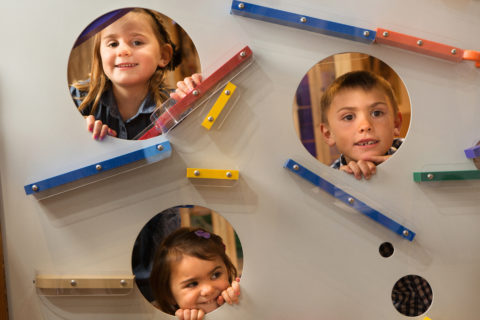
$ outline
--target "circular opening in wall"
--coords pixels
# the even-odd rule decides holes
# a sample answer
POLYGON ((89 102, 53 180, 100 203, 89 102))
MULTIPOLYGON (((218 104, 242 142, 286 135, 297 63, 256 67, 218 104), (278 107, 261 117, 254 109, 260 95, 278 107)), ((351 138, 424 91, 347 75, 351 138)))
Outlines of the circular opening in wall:
POLYGON ((157 308, 165 313, 173 315, 180 309, 193 309, 207 313, 212 311, 225 303, 225 299, 232 299, 233 303, 238 302, 239 288, 239 279, 242 273, 243 263, 243 250, 239 239, 233 227, 219 214, 205 207, 190 205, 173 207, 165 210, 156 215, 144 225, 136 239, 132 253, 132 268, 136 283, 143 296, 157 308), (204 291, 208 291, 207 297, 204 291))
POLYGON ((393 287, 391 296, 393 304, 397 311, 406 316, 414 317, 421 315, 427 311, 433 300, 433 293, 430 285, 423 277, 416 275, 407 275, 398 280, 393 287))
POLYGON ((76 108, 87 121, 87 129, 94 138, 102 139, 107 135, 124 139, 137 139, 151 123, 150 116, 155 108, 168 99, 170 94, 175 88, 177 82, 200 71, 200 63, 194 43, 182 27, 170 18, 156 11, 143 8, 124 8, 107 13, 96 19, 84 29, 77 39, 71 51, 68 64, 68 86, 76 108))
POLYGON ((385 242, 381 244, 379 248, 379 252, 382 257, 387 258, 393 255, 394 251, 394 249, 393 245, 389 242, 385 242))
POLYGON ((302 79, 297 89, 293 105, 293 116, 297 135, 308 152, 324 164, 352 174, 357 167, 363 174, 356 178, 371 176, 357 163, 361 160, 367 161, 369 170, 388 159, 400 146, 407 133, 411 116, 410 100, 404 83, 392 68, 377 58, 363 53, 349 52, 333 55, 315 64, 302 79))

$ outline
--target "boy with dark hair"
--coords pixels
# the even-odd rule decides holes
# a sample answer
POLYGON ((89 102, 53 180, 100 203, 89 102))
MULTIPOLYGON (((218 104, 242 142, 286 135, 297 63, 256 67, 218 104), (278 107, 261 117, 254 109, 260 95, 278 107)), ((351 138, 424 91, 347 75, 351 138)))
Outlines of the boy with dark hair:
POLYGON ((399 135, 403 117, 399 111, 393 90, 389 82, 376 74, 366 71, 354 71, 345 74, 336 79, 327 89, 321 98, 321 131, 324 139, 329 146, 335 146, 342 155, 331 166, 353 175, 358 179, 364 178, 369 179, 376 171, 376 166, 389 158, 401 144, 403 140, 394 138, 399 135))

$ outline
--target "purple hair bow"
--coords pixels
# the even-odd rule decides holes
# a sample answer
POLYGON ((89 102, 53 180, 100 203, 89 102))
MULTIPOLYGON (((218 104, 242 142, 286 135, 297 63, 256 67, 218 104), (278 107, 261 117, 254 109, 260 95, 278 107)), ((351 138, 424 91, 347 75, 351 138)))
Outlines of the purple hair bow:
POLYGON ((199 237, 201 237, 205 239, 210 239, 211 236, 209 232, 202 230, 199 230, 195 231, 195 234, 199 237))

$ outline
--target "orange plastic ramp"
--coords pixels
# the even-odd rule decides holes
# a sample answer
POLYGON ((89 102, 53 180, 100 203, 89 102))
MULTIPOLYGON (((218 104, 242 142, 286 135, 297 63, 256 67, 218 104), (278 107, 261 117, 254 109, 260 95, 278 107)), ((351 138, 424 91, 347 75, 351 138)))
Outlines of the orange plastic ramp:
POLYGON ((404 34, 381 28, 377 28, 377 31, 375 41, 378 43, 401 48, 404 49, 447 60, 458 62, 462 61, 464 58, 464 50, 459 48, 431 41, 425 39, 404 34))

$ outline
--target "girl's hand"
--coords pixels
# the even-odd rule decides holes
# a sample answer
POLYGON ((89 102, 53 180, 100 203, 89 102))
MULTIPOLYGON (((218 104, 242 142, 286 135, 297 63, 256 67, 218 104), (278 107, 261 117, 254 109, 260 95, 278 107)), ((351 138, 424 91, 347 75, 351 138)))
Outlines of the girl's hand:
POLYGON ((92 135, 93 139, 98 140, 103 140, 106 135, 109 135, 115 137, 117 136, 117 132, 115 130, 111 129, 106 125, 101 122, 103 121, 97 120, 96 121, 93 115, 90 115, 85 118, 86 119, 87 129, 88 131, 92 132, 92 135))
POLYGON ((240 292, 240 278, 237 277, 235 281, 232 281, 232 285, 223 291, 222 291, 221 295, 217 298, 217 304, 222 306, 225 302, 229 304, 238 304, 239 300, 240 292))
POLYGON ((192 77, 187 77, 182 81, 177 82, 177 88, 174 93, 170 93, 170 97, 178 101, 184 97, 190 92, 199 84, 202 82, 202 78, 201 74, 197 73, 190 76, 192 77))
POLYGON ((202 320, 205 314, 203 310, 199 309, 178 309, 175 313, 175 315, 178 319, 183 320, 202 320))

